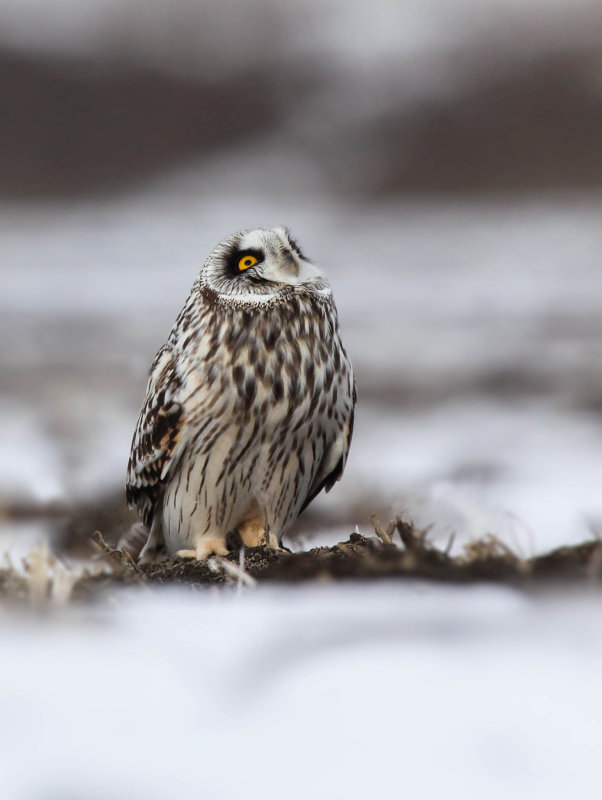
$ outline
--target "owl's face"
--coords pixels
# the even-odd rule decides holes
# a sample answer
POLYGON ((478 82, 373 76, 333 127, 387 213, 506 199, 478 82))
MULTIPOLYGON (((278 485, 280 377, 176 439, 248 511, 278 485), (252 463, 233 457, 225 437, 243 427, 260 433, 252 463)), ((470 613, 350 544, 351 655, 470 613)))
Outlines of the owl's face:
POLYGON ((319 269, 306 258, 297 243, 285 227, 241 231, 232 235, 219 244, 206 261, 200 275, 201 282, 219 294, 241 299, 250 298, 258 300, 272 298, 284 289, 303 286, 320 290, 327 286, 319 269))

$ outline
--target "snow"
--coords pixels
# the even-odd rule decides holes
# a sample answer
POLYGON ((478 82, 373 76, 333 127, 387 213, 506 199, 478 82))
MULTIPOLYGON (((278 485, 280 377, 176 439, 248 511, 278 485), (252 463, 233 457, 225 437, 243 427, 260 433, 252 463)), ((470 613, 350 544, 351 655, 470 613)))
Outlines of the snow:
POLYGON ((391 516, 403 508, 420 528, 434 525, 431 534, 442 539, 458 533, 456 544, 492 532, 527 556, 562 544, 575 543, 588 536, 587 524, 602 517, 598 472, 602 457, 602 433, 599 420, 550 409, 539 403, 508 404, 464 400, 441 407, 405 413, 397 420, 373 410, 358 413, 360 433, 349 467, 348 483, 340 504, 356 494, 391 497, 391 516))
POLYGON ((58 797, 114 798, 205 797, 358 797, 406 794, 413 797, 561 797, 590 794, 597 783, 597 758, 602 727, 602 702, 598 688, 602 657, 599 595, 530 598, 500 588, 446 589, 416 584, 251 590, 240 595, 167 591, 116 595, 114 604, 66 612, 57 618, 4 617, 0 630, 2 676, 0 750, 0 778, 6 800, 58 797))

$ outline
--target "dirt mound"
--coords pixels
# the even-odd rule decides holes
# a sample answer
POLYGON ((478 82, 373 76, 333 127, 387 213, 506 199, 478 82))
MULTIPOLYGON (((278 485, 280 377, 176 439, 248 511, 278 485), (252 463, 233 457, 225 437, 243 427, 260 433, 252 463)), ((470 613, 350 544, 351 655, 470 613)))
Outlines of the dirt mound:
POLYGON ((241 581, 246 576, 254 582, 275 581, 289 583, 316 580, 410 578, 459 583, 492 582, 524 586, 553 582, 602 581, 602 542, 595 540, 571 547, 564 547, 530 559, 523 559, 494 537, 486 537, 467 546, 461 556, 453 556, 432 544, 425 533, 416 531, 410 524, 398 519, 385 530, 374 520, 378 538, 368 538, 353 532, 348 540, 331 547, 321 547, 298 553, 271 550, 264 547, 249 548, 232 554, 226 559, 212 559, 208 562, 168 561, 139 568, 141 579, 158 583, 186 583, 200 585, 241 581))
POLYGON ((46 544, 33 551, 25 562, 23 570, 17 570, 9 563, 0 570, 0 598, 36 606, 63 605, 72 600, 88 600, 116 587, 154 584, 183 585, 195 588, 228 585, 253 587, 260 583, 294 584, 312 581, 415 579, 461 584, 489 582, 527 589, 566 585, 602 585, 602 541, 596 539, 574 546, 563 547, 533 558, 523 559, 492 535, 468 544, 459 556, 433 545, 424 531, 418 531, 402 519, 396 519, 385 528, 373 517, 376 537, 367 537, 354 533, 345 541, 330 547, 320 547, 298 553, 261 547, 235 549, 226 557, 213 557, 206 561, 168 560, 139 567, 129 555, 109 546, 99 532, 95 535, 96 558, 77 570, 51 555, 46 544))

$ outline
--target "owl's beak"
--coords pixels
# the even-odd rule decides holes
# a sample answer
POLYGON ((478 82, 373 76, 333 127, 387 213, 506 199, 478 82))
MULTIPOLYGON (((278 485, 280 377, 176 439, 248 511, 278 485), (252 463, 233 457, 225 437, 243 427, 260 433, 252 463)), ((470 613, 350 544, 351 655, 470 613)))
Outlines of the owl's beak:
POLYGON ((308 280, 312 280, 321 274, 315 266, 308 262, 301 260, 288 250, 282 249, 275 258, 266 261, 265 265, 262 264, 260 273, 263 278, 271 282, 293 285, 299 285, 308 280))
POLYGON ((261 275, 266 279, 274 282, 295 285, 299 282, 299 273, 300 275, 299 263, 291 252, 283 249, 274 258, 267 261, 265 265, 261 265, 261 275))

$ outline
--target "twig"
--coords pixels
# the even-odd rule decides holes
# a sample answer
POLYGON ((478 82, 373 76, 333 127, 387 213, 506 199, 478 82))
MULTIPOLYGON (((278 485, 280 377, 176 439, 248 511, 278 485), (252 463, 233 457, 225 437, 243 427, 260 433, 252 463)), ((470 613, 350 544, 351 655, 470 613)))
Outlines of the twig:
POLYGON ((110 546, 104 538, 101 532, 97 530, 93 534, 90 540, 93 546, 98 553, 98 557, 110 559, 115 563, 119 564, 122 569, 134 571, 136 574, 143 575, 142 571, 131 555, 128 550, 118 550, 110 546))
MULTIPOLYGON (((371 514, 369 519, 373 527, 376 534, 383 543, 387 545, 393 545, 391 537, 392 529, 389 533, 389 529, 385 530, 378 519, 375 514, 371 514)), ((393 530, 396 524, 393 523, 393 530)))
POLYGON ((396 517, 395 524, 403 544, 409 551, 422 550, 426 549, 426 536, 428 532, 428 528, 419 532, 415 530, 412 524, 401 517, 396 517))
POLYGON ((599 578, 602 571, 602 542, 599 542, 597 546, 594 549, 589 563, 587 566, 587 574, 589 578, 594 580, 599 578))
POLYGON ((456 533, 452 532, 449 538, 445 549, 444 554, 449 557, 456 537, 456 533))
POLYGON ((29 600, 33 607, 39 608, 48 597, 49 591, 51 584, 51 569, 53 565, 51 556, 50 556, 47 542, 43 540, 34 548, 30 551, 24 561, 24 565, 27 573, 27 585, 29 600))
POLYGON ((238 585, 244 585, 253 588, 257 585, 257 581, 240 566, 235 564, 227 559, 219 556, 214 556, 208 560, 207 564, 210 570, 214 572, 222 571, 228 576, 237 579, 238 585))

